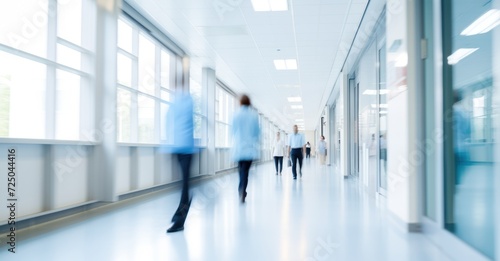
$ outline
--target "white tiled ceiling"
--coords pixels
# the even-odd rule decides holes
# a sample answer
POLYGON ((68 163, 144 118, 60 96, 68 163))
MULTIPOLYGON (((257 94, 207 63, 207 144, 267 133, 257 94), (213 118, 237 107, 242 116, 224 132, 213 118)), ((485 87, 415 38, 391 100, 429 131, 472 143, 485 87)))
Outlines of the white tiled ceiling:
POLYGON ((366 7, 368 0, 289 0, 289 10, 282 12, 254 12, 250 0, 126 0, 133 6, 164 29, 192 58, 195 64, 215 68, 218 77, 235 91, 249 93, 254 104, 271 119, 275 120, 280 127, 290 131, 297 118, 305 118, 305 129, 314 129, 325 104, 321 104, 325 95, 333 87, 327 85, 330 77, 339 73, 331 71, 334 65, 343 62, 345 58, 339 48, 351 43, 366 7), (297 59, 298 71, 279 71, 274 68, 273 59, 297 59), (287 96, 301 96, 304 110, 292 110, 287 96))

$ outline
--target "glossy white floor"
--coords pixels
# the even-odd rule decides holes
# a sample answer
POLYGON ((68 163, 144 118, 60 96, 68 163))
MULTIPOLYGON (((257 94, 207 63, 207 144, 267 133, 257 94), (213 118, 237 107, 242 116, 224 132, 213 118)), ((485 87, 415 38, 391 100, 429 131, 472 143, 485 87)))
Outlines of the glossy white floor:
POLYGON ((238 175, 232 174, 209 180, 193 188, 194 198, 184 231, 171 234, 164 233, 170 225, 169 221, 177 206, 180 191, 162 193, 107 211, 97 210, 52 224, 26 230, 19 235, 17 254, 10 254, 3 245, 0 249, 0 260, 62 260, 66 261, 85 260, 234 260, 393 260, 450 260, 421 234, 402 233, 391 225, 384 207, 359 189, 356 180, 345 180, 330 167, 316 165, 314 159, 304 166, 303 177, 293 181, 289 168, 285 168, 282 176, 275 176, 274 165, 267 164, 252 168, 249 182, 247 202, 243 205, 238 202, 237 191, 238 175))

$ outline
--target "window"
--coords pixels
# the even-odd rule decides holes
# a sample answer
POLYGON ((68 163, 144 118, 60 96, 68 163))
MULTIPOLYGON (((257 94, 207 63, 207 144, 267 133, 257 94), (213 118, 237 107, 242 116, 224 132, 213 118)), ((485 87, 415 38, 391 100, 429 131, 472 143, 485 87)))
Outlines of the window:
POLYGON ((191 77, 190 82, 190 91, 193 98, 194 106, 194 136, 195 140, 198 140, 200 145, 205 145, 203 141, 206 133, 206 114, 203 106, 207 103, 202 99, 207 96, 202 94, 202 86, 196 81, 194 81, 191 77))
POLYGON ((4 3, 0 12, 0 137, 75 140, 80 140, 80 129, 90 123, 84 122, 80 115, 80 111, 89 111, 89 102, 82 99, 82 92, 87 92, 90 88, 93 54, 92 38, 95 33, 92 19, 95 12, 95 1, 83 0, 62 1, 58 3, 54 1, 40 1, 28 0, 20 2, 13 1, 4 3), (84 16, 87 22, 81 22, 84 16), (55 25, 52 29, 48 24, 55 25))
POLYGON ((117 141, 122 142, 157 143, 167 140, 166 116, 173 94, 174 88, 175 62, 180 58, 173 54, 158 41, 134 23, 121 16, 118 21, 117 80, 118 85, 117 100, 117 141))
POLYGON ((230 139, 230 131, 231 123, 236 106, 235 97, 227 92, 224 88, 217 83, 216 90, 216 143, 216 147, 229 147, 232 145, 230 139))

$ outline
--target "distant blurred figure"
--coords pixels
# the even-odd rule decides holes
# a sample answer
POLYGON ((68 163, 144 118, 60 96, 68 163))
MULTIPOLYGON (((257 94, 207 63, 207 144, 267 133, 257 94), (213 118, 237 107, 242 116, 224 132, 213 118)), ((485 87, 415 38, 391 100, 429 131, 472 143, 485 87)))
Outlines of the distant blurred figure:
POLYGON ((190 169, 192 156, 195 151, 193 135, 193 101, 189 93, 182 91, 177 91, 174 102, 170 107, 167 117, 167 126, 169 139, 173 144, 171 152, 177 157, 182 173, 182 192, 179 205, 175 213, 172 218, 173 225, 167 231, 167 233, 180 231, 184 229, 184 225, 191 203, 191 198, 189 195, 189 187, 190 169))
POLYGON ((305 146, 306 144, 304 136, 300 133, 298 133, 298 126, 294 124, 293 129, 293 134, 289 135, 288 148, 289 146, 288 153, 288 157, 290 157, 292 161, 292 170, 293 178, 296 179, 297 177, 297 160, 299 164, 299 169, 300 177, 302 177, 302 163, 305 152, 305 146))
POLYGON ((380 149, 380 160, 382 161, 382 165, 385 173, 387 169, 387 146, 386 133, 380 135, 379 143, 380 149))
POLYGON ((321 165, 325 165, 326 158, 327 152, 327 145, 325 139, 324 135, 320 136, 320 140, 318 144, 318 154, 320 159, 320 163, 321 165))
POLYGON ((453 118, 454 151, 455 159, 455 172, 456 174, 455 181, 457 185, 460 182, 461 174, 465 166, 469 161, 469 150, 466 143, 470 140, 471 130, 470 117, 467 111, 464 107, 462 103, 462 96, 459 92, 455 90, 454 93, 453 118))
POLYGON ((273 151, 273 155, 275 163, 276 173, 276 175, 280 174, 281 176, 283 165, 283 159, 285 151, 285 142, 280 137, 280 132, 277 132, 276 137, 276 139, 274 143, 272 151, 273 151), (278 167, 279 164, 279 169, 278 167))
POLYGON ((306 144, 306 159, 309 158, 310 160, 311 146, 309 142, 308 141, 306 144))
POLYGON ((259 146, 260 130, 258 116, 256 112, 251 107, 251 103, 249 97, 243 94, 240 98, 240 108, 234 115, 232 127, 232 134, 234 139, 233 148, 234 161, 238 162, 238 167, 240 179, 238 190, 241 203, 244 203, 247 195, 246 188, 247 188, 249 171, 253 160, 257 159, 259 154, 259 146))

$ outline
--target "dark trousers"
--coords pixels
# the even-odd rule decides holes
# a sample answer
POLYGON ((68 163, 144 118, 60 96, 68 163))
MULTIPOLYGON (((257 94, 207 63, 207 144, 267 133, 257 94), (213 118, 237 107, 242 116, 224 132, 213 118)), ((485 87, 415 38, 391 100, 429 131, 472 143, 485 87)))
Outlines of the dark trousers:
POLYGON ((306 158, 310 158, 310 156, 311 148, 306 148, 306 158))
POLYGON ((293 177, 296 178, 297 176, 296 165, 297 167, 297 159, 298 161, 300 170, 301 172, 302 167, 303 155, 302 148, 295 148, 291 150, 292 168, 293 177))
POLYGON ((176 211, 172 220, 175 224, 179 225, 183 225, 187 216, 190 207, 191 201, 189 197, 189 187, 190 167, 192 158, 192 154, 176 154, 179 163, 181 168, 183 180, 182 178, 182 189, 180 202, 177 210, 176 211))
POLYGON ((277 174, 278 172, 278 164, 279 166, 279 173, 283 172, 282 171, 283 165, 283 156, 279 157, 280 156, 275 156, 274 159, 276 171, 277 174))
POLYGON ((238 189, 240 197, 245 197, 246 195, 246 190, 248 182, 248 178, 249 172, 252 162, 251 160, 247 161, 239 161, 238 163, 238 167, 240 179, 239 185, 238 189))

